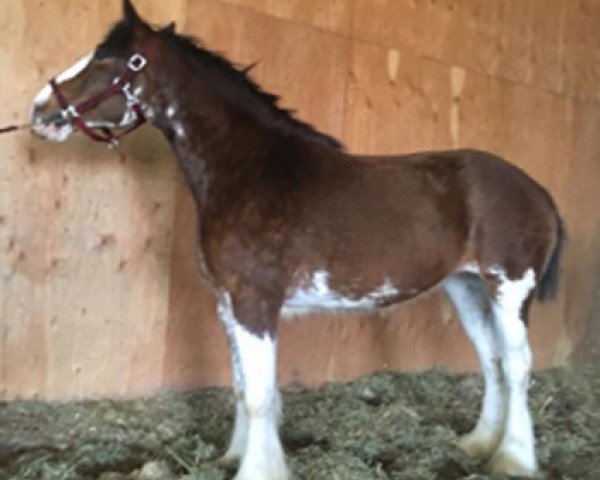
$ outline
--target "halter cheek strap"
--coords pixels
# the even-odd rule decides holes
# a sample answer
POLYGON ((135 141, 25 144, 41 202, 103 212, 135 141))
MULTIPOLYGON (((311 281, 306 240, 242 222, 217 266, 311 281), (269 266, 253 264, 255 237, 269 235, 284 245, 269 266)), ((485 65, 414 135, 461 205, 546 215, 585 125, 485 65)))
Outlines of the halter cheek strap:
POLYGON ((92 140, 97 142, 106 143, 110 146, 116 146, 121 139, 147 122, 147 118, 143 111, 143 105, 136 95, 131 92, 131 82, 148 64, 146 56, 153 45, 156 37, 152 36, 143 44, 140 50, 129 58, 127 65, 127 69, 123 75, 116 77, 110 85, 96 94, 76 105, 70 104, 54 78, 48 82, 62 110, 61 112, 63 119, 82 132, 92 140), (119 134, 114 133, 110 128, 98 128, 90 126, 81 116, 97 107, 115 95, 124 95, 127 107, 132 109, 136 117, 135 123, 119 134))

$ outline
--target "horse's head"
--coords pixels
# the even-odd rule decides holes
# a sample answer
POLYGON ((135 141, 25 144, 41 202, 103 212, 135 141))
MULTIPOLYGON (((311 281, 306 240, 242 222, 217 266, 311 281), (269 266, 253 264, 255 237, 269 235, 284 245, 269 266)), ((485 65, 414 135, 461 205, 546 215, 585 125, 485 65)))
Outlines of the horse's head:
POLYGON ((123 0, 123 18, 108 34, 103 42, 91 53, 60 74, 38 93, 33 102, 31 117, 33 132, 44 139, 59 142, 66 140, 76 128, 96 140, 110 142, 118 138, 111 133, 112 129, 129 129, 142 123, 149 112, 143 100, 149 94, 147 78, 144 71, 147 51, 155 33, 149 25, 140 18, 129 0, 123 0))

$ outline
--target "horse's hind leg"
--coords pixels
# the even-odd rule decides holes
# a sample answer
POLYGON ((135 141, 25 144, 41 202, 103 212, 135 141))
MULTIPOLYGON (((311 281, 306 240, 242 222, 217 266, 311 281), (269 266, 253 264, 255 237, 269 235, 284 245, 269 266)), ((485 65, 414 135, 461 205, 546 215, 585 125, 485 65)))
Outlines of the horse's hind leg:
POLYGON ((500 346, 495 329, 491 300, 485 284, 477 274, 463 272, 448 278, 443 285, 446 292, 455 306, 464 329, 474 345, 479 359, 484 379, 485 388, 480 416, 474 430, 461 438, 458 445, 470 456, 487 460, 492 456, 500 442, 503 434, 505 410, 504 385, 500 365, 500 346))
POLYGON ((529 305, 536 283, 534 269, 528 269, 520 278, 510 279, 502 272, 493 272, 495 286, 492 305, 501 351, 501 363, 506 386, 506 413, 503 436, 497 449, 490 461, 488 467, 492 472, 525 477, 532 477, 536 475, 537 467, 533 426, 527 403, 529 380, 532 358, 527 337, 527 318, 529 305))

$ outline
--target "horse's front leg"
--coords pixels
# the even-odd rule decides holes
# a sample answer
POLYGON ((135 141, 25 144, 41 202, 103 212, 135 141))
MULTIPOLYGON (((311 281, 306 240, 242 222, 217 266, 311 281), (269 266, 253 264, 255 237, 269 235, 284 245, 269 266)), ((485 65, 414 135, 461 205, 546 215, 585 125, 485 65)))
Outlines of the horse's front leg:
POLYGON ((230 350, 232 370, 234 396, 235 398, 235 417, 233 430, 226 453, 218 460, 218 464, 228 467, 237 466, 246 451, 248 435, 248 419, 244 402, 244 377, 241 363, 240 350, 235 333, 236 322, 233 316, 231 308, 231 303, 228 297, 224 297, 220 300, 218 309, 220 318, 224 326, 230 350))
POLYGON ((289 476, 285 463, 284 456, 278 433, 278 419, 280 411, 280 401, 276 383, 276 332, 277 308, 268 308, 268 302, 263 299, 258 299, 250 304, 248 299, 237 299, 224 294, 220 300, 219 310, 222 318, 225 323, 232 348, 232 357, 234 365, 234 377, 236 384, 236 393, 239 397, 233 436, 225 459, 241 458, 240 468, 234 480, 287 480, 289 476), (260 321, 256 320, 260 314, 260 321))

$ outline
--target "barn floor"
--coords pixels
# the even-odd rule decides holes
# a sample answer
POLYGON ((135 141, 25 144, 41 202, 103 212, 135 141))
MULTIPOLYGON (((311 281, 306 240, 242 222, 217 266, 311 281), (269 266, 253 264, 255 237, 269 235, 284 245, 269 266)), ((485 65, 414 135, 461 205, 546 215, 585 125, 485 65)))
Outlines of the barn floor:
MULTIPOLYGON (((428 480, 482 480, 491 478, 483 473, 478 463, 469 460, 454 447, 458 432, 466 432, 474 424, 482 387, 479 377, 451 375, 439 369, 421 374, 379 374, 363 378, 346 385, 333 384, 317 389, 288 389, 284 394, 285 405, 282 434, 290 465, 297 480, 428 480)), ((210 463, 224 446, 232 421, 230 396, 226 389, 208 389, 190 393, 166 393, 150 399, 127 402, 106 401, 53 404, 30 402, 0 403, 0 479, 189 480, 229 480, 234 474, 210 463)), ((590 368, 578 372, 555 370, 536 374, 532 382, 531 403, 536 422, 539 455, 547 480, 597 480, 600 470, 600 369, 590 368)))

